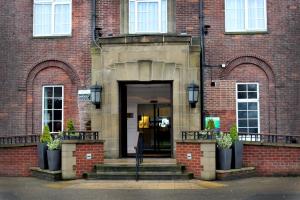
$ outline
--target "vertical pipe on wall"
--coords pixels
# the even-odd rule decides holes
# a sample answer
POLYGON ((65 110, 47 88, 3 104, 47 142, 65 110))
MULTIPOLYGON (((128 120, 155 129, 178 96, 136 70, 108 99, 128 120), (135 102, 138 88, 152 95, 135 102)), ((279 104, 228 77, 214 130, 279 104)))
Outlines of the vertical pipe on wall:
POLYGON ((199 25, 200 43, 200 50, 201 50, 199 59, 200 59, 200 99, 200 103, 201 125, 201 129, 205 129, 204 104, 204 73, 205 57, 204 30, 204 0, 199 0, 199 25))

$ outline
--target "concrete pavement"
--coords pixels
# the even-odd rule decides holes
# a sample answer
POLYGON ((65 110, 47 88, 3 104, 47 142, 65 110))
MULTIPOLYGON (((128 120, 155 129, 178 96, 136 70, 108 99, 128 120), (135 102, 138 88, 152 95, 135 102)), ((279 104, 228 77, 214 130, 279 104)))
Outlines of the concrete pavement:
POLYGON ((165 200, 174 199, 183 200, 196 199, 210 200, 214 199, 247 200, 300 200, 300 177, 289 177, 251 178, 232 181, 221 182, 217 181, 211 182, 195 180, 185 181, 141 181, 137 182, 133 181, 93 181, 79 180, 56 182, 50 182, 32 178, 22 178, 0 177, 0 200, 51 200, 61 199, 72 200, 82 199, 121 200, 132 200, 130 199, 144 200, 148 199, 155 200, 161 199, 165 200))

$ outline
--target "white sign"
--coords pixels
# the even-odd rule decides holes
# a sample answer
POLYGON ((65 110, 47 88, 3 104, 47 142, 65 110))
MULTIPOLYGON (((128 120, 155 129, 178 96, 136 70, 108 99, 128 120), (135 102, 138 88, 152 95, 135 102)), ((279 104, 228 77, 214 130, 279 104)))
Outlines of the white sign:
POLYGON ((192 154, 191 153, 187 153, 187 159, 190 160, 192 159, 192 154))
POLYGON ((92 155, 93 154, 89 153, 87 154, 86 155, 86 159, 88 160, 92 159, 92 155))
POLYGON ((88 90, 78 90, 78 96, 79 100, 84 101, 89 101, 90 100, 90 96, 91 92, 88 88, 88 90))

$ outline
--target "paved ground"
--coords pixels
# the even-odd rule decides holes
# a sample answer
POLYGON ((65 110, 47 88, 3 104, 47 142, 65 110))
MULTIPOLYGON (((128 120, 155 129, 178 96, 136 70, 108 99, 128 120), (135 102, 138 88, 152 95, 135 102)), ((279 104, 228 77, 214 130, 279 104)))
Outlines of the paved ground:
POLYGON ((0 177, 0 200, 54 200, 58 199, 67 200, 77 200, 81 199, 88 200, 90 199, 94 200, 98 199, 105 200, 156 200, 160 199, 165 200, 175 199, 176 200, 190 200, 188 199, 206 200, 219 199, 224 200, 228 199, 233 200, 237 199, 246 200, 300 200, 300 177, 278 178, 250 178, 233 181, 219 182, 209 182, 196 180, 186 181, 141 181, 137 182, 133 181, 89 181, 81 180, 57 182, 50 182, 32 178, 16 178, 0 177))

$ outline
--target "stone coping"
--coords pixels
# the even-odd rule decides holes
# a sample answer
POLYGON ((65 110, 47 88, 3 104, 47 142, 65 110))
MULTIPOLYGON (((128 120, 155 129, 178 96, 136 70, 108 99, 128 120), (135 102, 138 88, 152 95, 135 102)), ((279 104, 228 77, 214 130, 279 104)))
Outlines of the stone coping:
POLYGON ((37 143, 21 143, 17 144, 0 144, 0 148, 7 148, 22 147, 37 146, 37 143))
POLYGON ((45 173, 50 174, 60 174, 63 172, 61 170, 55 171, 51 171, 47 169, 42 169, 38 167, 30 167, 31 172, 32 171, 36 171, 45 173))
POLYGON ((176 140, 176 143, 192 143, 207 144, 216 144, 216 140, 176 140))
POLYGON ((63 139, 62 144, 92 144, 103 143, 106 141, 102 140, 64 140, 63 139))
POLYGON ((246 171, 255 170, 255 167, 243 167, 245 168, 236 169, 222 170, 216 170, 216 173, 220 173, 221 174, 226 173, 230 173, 241 172, 246 171))
POLYGON ((125 44, 144 43, 191 43, 191 37, 190 35, 186 35, 166 34, 142 34, 136 35, 131 35, 114 36, 110 37, 103 37, 98 39, 97 42, 101 44, 101 45, 106 44, 125 44))
POLYGON ((242 141, 244 145, 250 145, 263 146, 267 146, 282 147, 291 147, 300 148, 300 144, 291 144, 279 143, 275 143, 259 142, 254 142, 246 141, 242 141))

